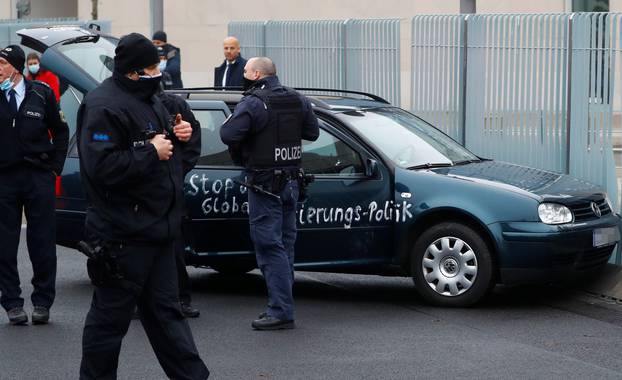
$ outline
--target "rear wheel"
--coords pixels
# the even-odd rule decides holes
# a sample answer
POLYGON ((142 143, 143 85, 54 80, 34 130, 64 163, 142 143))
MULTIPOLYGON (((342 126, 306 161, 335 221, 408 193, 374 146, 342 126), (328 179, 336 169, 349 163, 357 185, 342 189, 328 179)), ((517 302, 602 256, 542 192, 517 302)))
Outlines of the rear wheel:
POLYGON ((253 263, 219 263, 215 264, 210 264, 209 267, 222 274, 229 275, 235 275, 244 274, 253 270, 257 266, 253 263))
POLYGON ((493 275, 493 264, 489 248, 480 234, 471 228, 461 223, 455 222, 447 222, 432 226, 419 237, 413 247, 411 254, 411 273, 418 292, 427 301, 435 305, 459 307, 472 305, 481 299, 491 287, 493 275))

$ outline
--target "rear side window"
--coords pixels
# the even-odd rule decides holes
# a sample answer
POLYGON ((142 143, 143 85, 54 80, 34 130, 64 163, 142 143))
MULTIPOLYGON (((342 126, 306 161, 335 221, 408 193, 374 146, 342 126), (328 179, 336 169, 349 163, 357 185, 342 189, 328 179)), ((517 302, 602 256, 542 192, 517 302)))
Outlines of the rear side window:
MULTIPOLYGON (((70 149, 68 153, 69 157, 78 157, 77 144, 74 143, 75 139, 75 134, 77 127, 77 112, 83 99, 83 94, 72 86, 70 84, 61 95, 59 106, 67 123, 69 130, 69 137, 71 138, 69 147, 70 149)), ((63 88, 63 84, 61 81, 61 92, 63 88)))
POLYGON ((213 166, 234 166, 230 156, 226 145, 221 142, 220 135, 220 129, 226 118, 225 114, 223 110, 204 110, 196 109, 192 111, 201 125, 201 155, 196 165, 213 166))

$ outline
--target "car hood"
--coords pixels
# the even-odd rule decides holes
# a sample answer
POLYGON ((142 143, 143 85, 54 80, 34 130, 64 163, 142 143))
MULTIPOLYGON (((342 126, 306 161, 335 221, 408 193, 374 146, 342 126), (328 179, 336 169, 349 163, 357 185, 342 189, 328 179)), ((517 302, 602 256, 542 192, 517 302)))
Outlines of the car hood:
POLYGON ((555 199, 580 198, 593 196, 595 194, 604 192, 601 188, 589 182, 574 177, 553 172, 510 163, 488 160, 469 164, 443 168, 433 169, 433 173, 444 175, 458 179, 471 181, 496 186, 520 193, 529 193, 535 195, 544 200, 555 199))

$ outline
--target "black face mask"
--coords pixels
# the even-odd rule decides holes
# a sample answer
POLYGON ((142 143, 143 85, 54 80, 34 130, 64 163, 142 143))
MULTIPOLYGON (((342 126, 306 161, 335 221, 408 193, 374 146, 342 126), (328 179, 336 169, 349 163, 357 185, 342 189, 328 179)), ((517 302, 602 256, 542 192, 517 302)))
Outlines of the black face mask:
POLYGON ((247 91, 253 88, 257 82, 257 81, 250 80, 245 77, 244 76, 243 90, 246 91, 247 91))
POLYGON ((146 78, 141 78, 137 81, 132 80, 128 78, 124 75, 118 74, 116 71, 113 75, 118 82, 130 92, 134 94, 141 99, 145 100, 151 98, 159 90, 162 77, 161 76, 146 78))

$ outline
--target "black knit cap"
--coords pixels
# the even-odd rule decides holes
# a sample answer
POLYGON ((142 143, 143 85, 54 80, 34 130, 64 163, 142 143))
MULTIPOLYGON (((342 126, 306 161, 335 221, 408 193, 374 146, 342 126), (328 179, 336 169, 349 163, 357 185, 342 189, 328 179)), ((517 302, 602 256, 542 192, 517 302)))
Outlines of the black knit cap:
POLYGON ((115 50, 114 62, 116 71, 122 74, 126 74, 134 71, 138 71, 160 62, 157 49, 149 39, 138 33, 131 33, 121 38, 115 50))
POLYGON ((153 40, 158 40, 163 42, 167 42, 167 34, 163 31, 159 30, 161 31, 156 31, 153 35, 152 41, 153 40))
POLYGON ((0 58, 4 58, 8 62, 18 71, 22 73, 24 69, 25 59, 25 55, 23 50, 19 46, 15 45, 9 45, 0 51, 0 58))

